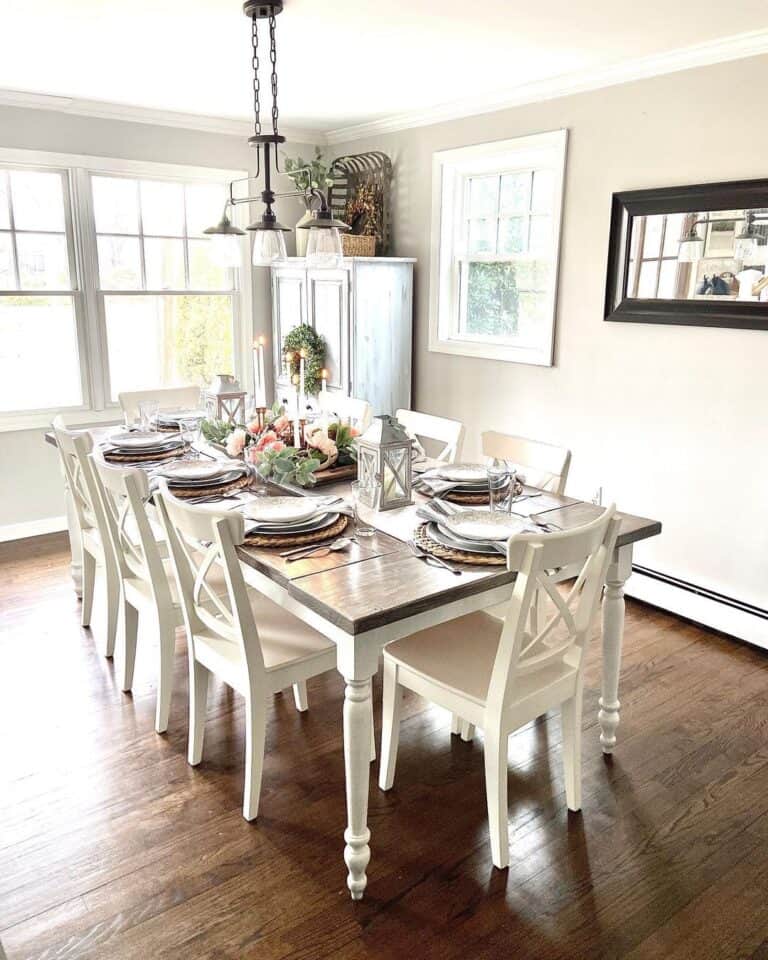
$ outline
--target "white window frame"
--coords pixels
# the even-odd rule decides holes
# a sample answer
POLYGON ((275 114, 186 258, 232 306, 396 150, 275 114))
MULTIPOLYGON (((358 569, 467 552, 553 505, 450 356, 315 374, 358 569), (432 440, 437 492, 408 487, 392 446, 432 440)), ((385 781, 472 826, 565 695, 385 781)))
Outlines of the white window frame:
MULTIPOLYGON (((553 366, 554 335, 567 137, 567 130, 561 130, 436 152, 433 156, 432 185, 432 222, 430 264, 430 303, 429 350, 433 352, 546 366, 553 366), (460 300, 459 252, 462 248, 468 180, 472 177, 510 173, 532 169, 550 169, 554 174, 552 222, 555 239, 551 279, 546 310, 546 323, 537 344, 521 344, 504 337, 471 337, 459 332, 460 300)), ((493 262, 518 259, 515 255, 507 257, 495 254, 486 258, 493 262)), ((484 255, 476 255, 473 260, 485 259, 484 255)))
MULTIPOLYGON (((0 433, 47 427, 57 412, 73 415, 73 420, 85 424, 120 420, 119 405, 110 400, 109 375, 103 296, 100 290, 95 228, 90 183, 91 173, 160 180, 225 183, 249 176, 248 171, 118 159, 5 148, 0 148, 0 165, 65 173, 66 222, 72 226, 75 268, 71 280, 73 289, 67 292, 74 296, 78 330, 78 348, 83 401, 81 406, 0 413, 0 433)), ((246 389, 252 389, 251 350, 252 336, 252 278, 250 256, 244 256, 242 266, 236 273, 233 297, 233 339, 235 374, 246 389)), ((207 296, 218 291, 205 291, 207 296)))

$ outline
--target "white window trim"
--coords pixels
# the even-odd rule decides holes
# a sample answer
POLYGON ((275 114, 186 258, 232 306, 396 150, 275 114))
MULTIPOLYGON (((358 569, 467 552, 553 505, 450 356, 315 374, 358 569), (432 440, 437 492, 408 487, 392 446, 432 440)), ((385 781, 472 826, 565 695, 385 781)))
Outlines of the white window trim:
MULTIPOLYGON (((83 388, 83 404, 75 407, 12 412, 0 415, 0 433, 46 428, 57 413, 64 412, 71 423, 90 424, 117 422, 120 418, 119 406, 109 399, 105 322, 99 307, 98 270, 95 237, 86 225, 93 223, 89 182, 89 174, 114 174, 155 179, 225 183, 248 176, 249 171, 89 156, 85 155, 7 148, 0 148, 0 163, 20 167, 66 171, 70 203, 65 215, 73 220, 74 256, 77 266, 77 289, 73 291, 77 306, 79 363, 83 388)), ((250 256, 244 256, 242 266, 236 273, 237 290, 233 298, 235 373, 244 389, 252 390, 251 344, 253 340, 252 297, 252 277, 250 256)))
POLYGON ((432 183, 432 221, 430 259, 429 336, 428 349, 433 352, 546 366, 553 366, 554 340, 564 179, 566 158, 567 129, 437 152, 433 156, 432 183), (550 167, 553 153, 561 159, 553 168, 555 175, 555 200, 552 216, 556 239, 553 264, 553 282, 548 310, 550 321, 546 345, 540 348, 514 345, 501 339, 474 340, 452 333, 458 308, 455 296, 457 285, 454 275, 453 252, 455 246, 457 225, 462 213, 463 201, 460 190, 456 189, 456 178, 499 171, 509 154, 515 155, 515 167, 534 166, 547 156, 550 167))

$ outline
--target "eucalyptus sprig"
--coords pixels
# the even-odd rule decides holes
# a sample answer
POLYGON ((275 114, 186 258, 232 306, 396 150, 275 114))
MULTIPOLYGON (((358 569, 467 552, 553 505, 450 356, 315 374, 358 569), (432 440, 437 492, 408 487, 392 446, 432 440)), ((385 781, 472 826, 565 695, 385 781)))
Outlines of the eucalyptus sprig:
POLYGON ((285 174, 293 181, 297 189, 308 195, 311 189, 324 189, 333 185, 333 180, 329 175, 331 164, 324 163, 322 150, 315 146, 315 155, 312 160, 306 161, 300 156, 295 159, 284 156, 283 166, 285 174))
POLYGON ((315 484, 314 472, 319 468, 322 461, 292 447, 285 447, 280 451, 268 450, 262 451, 256 455, 256 470, 263 479, 273 479, 279 483, 293 483, 302 487, 307 487, 315 484))

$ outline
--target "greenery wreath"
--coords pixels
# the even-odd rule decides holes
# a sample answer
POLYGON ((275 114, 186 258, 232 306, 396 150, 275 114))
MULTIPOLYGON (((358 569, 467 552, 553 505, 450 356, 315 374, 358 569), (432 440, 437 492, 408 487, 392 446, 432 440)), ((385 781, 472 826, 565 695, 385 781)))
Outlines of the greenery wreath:
POLYGON ((326 354, 326 344, 325 339, 307 324, 302 324, 291 330, 284 339, 283 346, 283 355, 290 354, 289 371, 292 379, 299 374, 300 366, 299 351, 304 350, 305 354, 305 390, 307 394, 316 395, 321 387, 321 372, 324 367, 326 354))

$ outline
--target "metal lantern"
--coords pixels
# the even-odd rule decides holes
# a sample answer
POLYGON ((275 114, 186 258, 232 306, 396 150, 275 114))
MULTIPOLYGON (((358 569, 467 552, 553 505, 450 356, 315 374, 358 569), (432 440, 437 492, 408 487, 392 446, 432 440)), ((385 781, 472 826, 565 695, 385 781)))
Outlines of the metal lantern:
MULTIPOLYGON (((383 415, 375 418, 370 426, 358 441, 358 477, 365 490, 367 480, 376 479, 382 484, 378 508, 383 511, 412 504, 411 439, 402 426, 394 417, 383 415)), ((375 503, 368 503, 373 508, 375 503)))
POLYGON ((245 422, 245 410, 246 392, 242 390, 238 382, 233 375, 225 374, 219 374, 214 377, 205 395, 206 416, 210 419, 225 421, 234 424, 241 424, 245 422))

